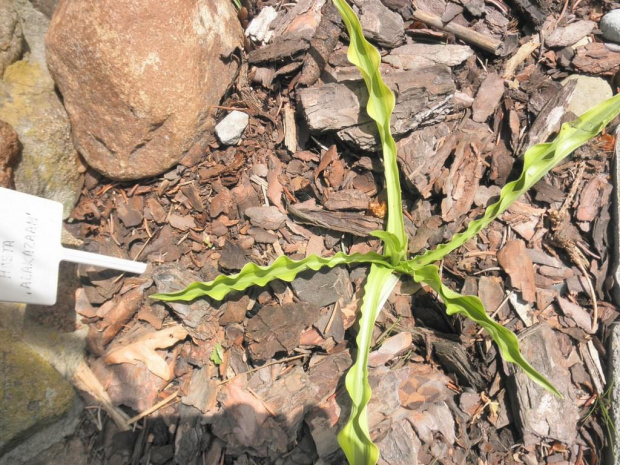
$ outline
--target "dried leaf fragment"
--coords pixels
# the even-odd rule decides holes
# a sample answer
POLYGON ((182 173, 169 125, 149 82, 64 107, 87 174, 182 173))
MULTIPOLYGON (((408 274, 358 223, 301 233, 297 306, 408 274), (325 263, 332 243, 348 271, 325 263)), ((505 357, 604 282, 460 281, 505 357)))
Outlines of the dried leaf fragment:
POLYGON ((159 331, 146 330, 135 333, 131 336, 131 340, 128 344, 110 351, 105 358, 106 364, 115 364, 126 363, 135 364, 139 361, 144 363, 149 371, 161 378, 167 381, 171 380, 173 376, 173 369, 166 362, 155 350, 170 347, 188 336, 188 332, 180 325, 174 325, 159 331))

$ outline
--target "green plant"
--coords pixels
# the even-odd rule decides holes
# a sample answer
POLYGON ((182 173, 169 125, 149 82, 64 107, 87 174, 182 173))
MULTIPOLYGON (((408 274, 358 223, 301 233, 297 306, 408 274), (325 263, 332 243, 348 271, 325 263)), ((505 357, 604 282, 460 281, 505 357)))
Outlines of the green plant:
POLYGON ((235 5, 239 11, 242 7, 241 0, 232 0, 235 5))
POLYGON ((220 366, 223 362, 223 356, 224 358, 223 348, 219 342, 218 342, 213 349, 210 359, 214 364, 220 366))
POLYGON ((613 392, 614 382, 613 379, 607 386, 604 392, 597 396, 592 406, 586 415, 581 421, 582 425, 586 423, 589 418, 598 410, 604 424, 607 436, 608 445, 611 449, 611 453, 614 454, 616 445, 614 439, 618 433, 611 415, 612 408, 612 396, 613 392))
POLYGON ((401 194, 395 147, 389 124, 394 104, 394 96, 382 79, 379 72, 380 54, 364 37, 359 20, 345 0, 333 0, 346 26, 350 39, 348 59, 359 68, 367 87, 369 95, 367 113, 377 124, 382 148, 387 192, 388 214, 386 230, 371 233, 383 241, 383 254, 373 253, 348 255, 340 252, 329 258, 310 256, 297 262, 283 255, 268 266, 247 265, 237 274, 230 276, 221 275, 211 282, 197 282, 176 293, 152 295, 157 299, 168 301, 180 300, 189 301, 205 296, 220 300, 233 291, 240 291, 254 285, 263 286, 275 279, 290 282, 302 271, 351 264, 369 264, 370 271, 365 284, 357 337, 357 353, 355 363, 346 375, 346 387, 352 402, 350 418, 338 436, 339 443, 351 464, 374 464, 378 460, 379 450, 371 441, 367 420, 367 405, 371 395, 368 379, 367 363, 374 323, 385 302, 401 276, 412 276, 416 282, 428 284, 441 298, 449 315, 461 314, 473 320, 488 332, 499 348, 504 359, 521 367, 531 379, 555 395, 561 396, 557 389, 528 363, 520 353, 517 336, 488 317, 479 298, 471 296, 463 296, 445 286, 441 281, 438 267, 434 264, 469 240, 506 210, 517 198, 531 187, 549 171, 578 147, 597 135, 620 111, 620 95, 593 108, 576 121, 564 124, 553 142, 533 146, 525 152, 523 172, 520 177, 503 188, 498 202, 488 207, 482 217, 469 223, 466 230, 454 236, 451 241, 421 255, 407 259, 407 238, 404 227, 401 194))

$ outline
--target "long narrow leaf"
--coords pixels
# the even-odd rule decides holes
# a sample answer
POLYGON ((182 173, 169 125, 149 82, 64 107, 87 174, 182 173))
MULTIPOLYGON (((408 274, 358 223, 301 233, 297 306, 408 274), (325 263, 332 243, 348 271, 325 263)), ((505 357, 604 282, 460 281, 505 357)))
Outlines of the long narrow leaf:
POLYGON ((537 144, 528 149, 524 155, 524 161, 523 172, 517 180, 507 184, 503 187, 498 202, 488 207, 483 217, 470 223, 465 231, 457 234, 447 243, 440 245, 435 249, 418 256, 409 261, 407 267, 418 268, 438 261, 476 235, 504 212, 508 208, 524 193, 540 180, 548 172, 576 149, 600 133, 611 120, 620 113, 620 93, 614 97, 598 104, 575 121, 564 124, 556 138, 550 143, 537 144))
POLYGON ((365 292, 361 309, 360 326, 356 340, 357 344, 357 352, 355 364, 351 368, 346 376, 345 384, 352 401, 351 413, 347 423, 338 435, 338 441, 351 465, 374 465, 378 461, 379 450, 371 441, 368 427, 367 406, 371 396, 371 390, 368 380, 368 360, 373 330, 376 319, 398 280, 390 268, 373 264, 364 287, 365 292))
POLYGON ((562 397, 559 391, 542 375, 531 366, 522 355, 519 348, 518 340, 514 333, 491 319, 485 311, 482 303, 478 297, 461 295, 445 286, 441 281, 437 266, 433 265, 427 265, 413 272, 412 275, 415 281, 425 283, 438 293, 446 306, 446 311, 449 315, 462 314, 483 327, 491 336, 499 348, 504 359, 520 366, 531 379, 558 397, 562 397))
POLYGON ((369 264, 373 263, 382 264, 389 267, 390 263, 382 255, 372 252, 363 254, 357 253, 349 255, 340 252, 331 257, 325 258, 312 255, 298 261, 293 260, 286 256, 281 256, 268 266, 259 266, 253 263, 246 264, 239 273, 230 276, 222 275, 209 282, 194 282, 185 289, 177 292, 164 294, 153 294, 152 298, 164 301, 190 301, 200 297, 207 296, 217 300, 221 300, 232 291, 240 291, 254 285, 263 286, 276 279, 288 282, 292 281, 299 273, 308 270, 317 270, 323 267, 331 268, 338 265, 364 263, 369 264))
POLYGON ((387 196, 388 212, 387 231, 398 239, 398 248, 394 248, 393 242, 386 242, 384 254, 393 257, 396 263, 405 257, 407 246, 407 238, 405 233, 402 207, 401 192, 397 162, 397 149, 391 133, 390 120, 395 103, 394 95, 384 82, 380 74, 379 69, 381 58, 378 50, 365 39, 363 33, 361 25, 357 17, 345 0, 333 0, 346 26, 350 39, 348 54, 348 60, 359 68, 368 90, 367 114, 376 122, 382 145, 387 196))

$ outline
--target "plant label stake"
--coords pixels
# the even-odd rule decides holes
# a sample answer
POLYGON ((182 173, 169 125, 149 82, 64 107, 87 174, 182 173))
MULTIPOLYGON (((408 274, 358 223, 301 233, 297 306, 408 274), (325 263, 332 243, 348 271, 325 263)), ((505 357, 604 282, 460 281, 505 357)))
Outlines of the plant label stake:
POLYGON ((118 258, 64 248, 61 244, 62 218, 62 203, 6 189, 0 187, 0 301, 47 305, 56 304, 59 261, 65 261, 98 266, 111 269, 140 274, 146 270, 146 264, 118 258))

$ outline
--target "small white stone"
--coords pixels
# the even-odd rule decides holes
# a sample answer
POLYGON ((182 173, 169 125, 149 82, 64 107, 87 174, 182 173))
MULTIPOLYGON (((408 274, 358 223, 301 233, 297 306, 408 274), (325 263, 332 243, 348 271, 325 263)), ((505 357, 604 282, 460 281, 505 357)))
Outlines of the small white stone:
POLYGON ((232 111, 222 120, 215 126, 215 131, 222 144, 227 145, 235 145, 240 141, 241 137, 249 122, 249 117, 246 113, 238 111, 232 111))
POLYGON ((256 42, 266 43, 270 40, 273 33, 270 29, 271 23, 275 20, 278 15, 276 9, 270 6, 267 6, 262 9, 258 16, 255 17, 246 28, 245 35, 256 42))
POLYGON ((613 42, 620 43, 620 9, 616 9, 611 11, 603 16, 604 17, 600 20, 599 27, 605 39, 613 42))
POLYGON ((563 86, 572 79, 577 81, 576 89, 568 104, 567 109, 576 115, 580 116, 595 105, 614 96, 611 87, 607 81, 599 77, 580 75, 571 75, 561 82, 563 86))

